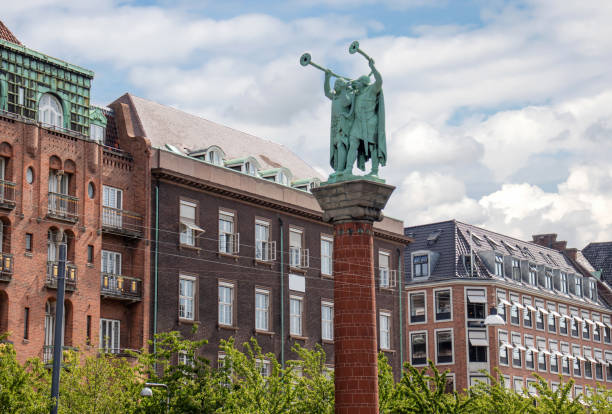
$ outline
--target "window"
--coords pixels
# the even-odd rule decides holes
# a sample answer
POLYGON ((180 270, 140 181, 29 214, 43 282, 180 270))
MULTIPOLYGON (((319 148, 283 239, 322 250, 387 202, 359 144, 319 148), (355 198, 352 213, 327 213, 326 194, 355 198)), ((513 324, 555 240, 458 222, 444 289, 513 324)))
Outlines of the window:
POLYGON ((102 273, 114 275, 122 275, 121 261, 122 263, 122 257, 121 253, 104 250, 102 250, 102 254, 101 269, 102 273))
POLYGON ((25 103, 25 92, 24 88, 20 87, 18 87, 18 104, 23 106, 25 103))
POLYGON ((487 362, 488 341, 487 338, 486 331, 482 330, 468 330, 469 350, 469 362, 487 362))
POLYGON ((177 357, 177 361, 179 365, 184 365, 194 367, 194 361, 192 357, 186 352, 188 351, 179 351, 177 357))
POLYGON ((379 251, 378 260, 379 258, 379 283, 381 288, 387 288, 392 287, 390 280, 390 273, 389 268, 390 254, 387 252, 379 251))
POLYGON ((180 244, 191 246, 195 246, 195 233, 198 228, 196 225, 196 210, 197 204, 195 203, 184 200, 180 200, 180 244))
POLYGON ((548 303, 548 312, 549 310, 548 319, 548 332, 555 333, 556 333, 556 321, 555 316, 559 314, 556 311, 556 305, 554 304, 548 303))
POLYGON ((28 340, 29 338, 29 319, 30 309, 29 307, 25 307, 24 310, 24 331, 23 338, 24 340, 28 340))
POLYGON ((606 379, 608 382, 612 382, 612 352, 606 352, 605 355, 605 359, 607 363, 606 370, 606 379))
POLYGON ((583 393, 583 390, 582 386, 576 385, 574 388, 574 398, 578 400, 582 397, 583 393))
POLYGON ((42 95, 39 102, 38 111, 38 121, 46 125, 53 126, 59 128, 63 128, 63 112, 62 107, 59 102, 57 98, 50 94, 47 93, 42 95))
POLYGON ((584 321, 582 324, 582 338, 588 340, 590 337, 590 324, 587 322, 591 320, 587 318, 589 317, 589 316, 588 312, 583 311, 582 316, 582 317, 584 321))
POLYGON ((522 358, 521 351, 526 349, 522 346, 520 334, 512 333, 512 337, 513 353, 512 363, 513 367, 518 367, 519 369, 522 365, 522 358))
POLYGON ((565 335, 569 334, 568 333, 568 320, 567 307, 563 305, 559 305, 559 311, 560 315, 559 322, 559 333, 565 335))
POLYGON ((456 390, 455 383, 455 374, 453 373, 447 373, 446 380, 445 393, 451 394, 456 390))
POLYGON ((580 355, 580 346, 574 345, 572 347, 572 353, 575 359, 573 361, 573 372, 574 376, 581 376, 581 359, 583 359, 580 355))
POLYGON ((100 348, 103 352, 112 353, 119 353, 120 349, 120 321, 118 320, 100 318, 100 348))
POLYGON ((290 296, 290 334, 296 336, 303 336, 302 322, 303 308, 303 298, 299 296, 290 296))
POLYGON ((521 276, 520 261, 517 259, 512 259, 512 279, 515 281, 520 282, 521 280, 521 276))
POLYGON ((565 375, 570 375, 570 364, 569 359, 570 353, 569 344, 565 343, 561 343, 561 351, 562 355, 561 359, 562 363, 562 374, 565 375))
POLYGON ((66 197, 69 193, 71 177, 71 174, 61 173, 55 170, 50 170, 48 185, 49 189, 48 204, 48 209, 50 213, 62 216, 73 215, 77 212, 75 212, 76 205, 72 200, 66 197))
POLYGON ((255 329, 261 331, 269 331, 269 320, 270 314, 269 310, 270 306, 270 293, 268 290, 260 289, 255 289, 255 329))
POLYGON ((571 336, 574 337, 579 337, 578 322, 580 322, 583 320, 579 317, 577 309, 570 309, 570 314, 571 312, 572 317, 570 321, 571 327, 571 336))
POLYGON ((524 307, 523 314, 523 326, 531 328, 532 326, 532 308, 533 310, 531 298, 525 297, 523 297, 523 303, 524 307))
POLYGON ((519 317, 520 319, 519 308, 523 308, 522 307, 519 303, 519 299, 518 295, 512 294, 510 295, 511 307, 511 324, 519 326, 518 325, 520 324, 519 317))
MULTIPOLYGON (((333 256, 333 238, 326 236, 321 236, 321 274, 332 276, 333 266, 332 258, 333 256)), ((382 287, 382 280, 381 285, 382 287)), ((380 255, 379 258, 380 261, 380 255)))
POLYGON ((544 308, 544 302, 536 300, 535 304, 537 309, 536 316, 536 329, 540 330, 544 330, 544 319, 543 315, 545 312, 548 313, 544 308))
POLYGON ((322 336, 322 340, 333 341, 334 337, 333 334, 333 327, 334 307, 332 302, 323 301, 321 305, 321 316, 322 336))
POLYGON ((218 321, 219 325, 232 326, 234 322, 233 317, 234 289, 234 285, 230 283, 220 282, 218 288, 219 302, 218 321))
POLYGON ((190 276, 180 275, 179 278, 179 319, 194 320, 194 313, 195 283, 195 278, 190 276))
POLYGON ((301 230, 293 228, 290 228, 289 239, 290 262, 290 266, 296 268, 305 267, 304 256, 307 255, 305 250, 302 249, 303 241, 303 234, 301 230))
POLYGON ((486 319, 486 305, 487 301, 486 296, 484 290, 476 289, 467 289, 466 293, 467 297, 467 315, 468 319, 486 319))
POLYGON ((453 363, 453 345, 452 330, 443 330, 441 331, 436 331, 436 343, 437 363, 453 363))
POLYGON ((32 184, 34 179, 34 171, 32 167, 28 167, 26 171, 26 181, 28 184, 32 184))
POLYGON ((233 212, 225 211, 220 210, 219 213, 219 252, 227 254, 238 254, 239 250, 239 235, 234 231, 235 225, 235 217, 233 212))
POLYGON ((514 391, 518 394, 523 394, 523 378, 514 378, 513 381, 513 385, 514 391))
POLYGON ((529 264, 528 280, 529 284, 533 286, 537 286, 537 269, 536 265, 532 264, 529 264))
POLYGON ((596 380, 602 381, 603 379, 603 360, 602 351, 598 349, 594 350, 594 358, 596 362, 595 365, 595 376, 596 380))
POLYGON ((29 233, 26 233, 25 238, 25 251, 28 252, 32 252, 33 240, 33 234, 29 233))
POLYGON ((533 396, 537 396, 537 394, 536 381, 532 380, 527 380, 527 390, 529 395, 533 396))
POLYGON ((601 324, 601 319, 599 315, 599 314, 592 313, 592 318, 594 322, 593 327, 593 341, 600 342, 601 342, 601 329, 599 324, 601 324))
POLYGON ((261 376, 265 378, 270 376, 270 361, 257 359, 255 364, 258 371, 261 376))
POLYGON ((411 348, 411 365, 423 365, 427 364, 427 332, 414 332, 410 334, 411 348))
POLYGON ((420 293, 410 293, 410 323, 417 323, 426 322, 425 294, 424 292, 420 293))
POLYGON ((436 313, 435 317, 436 321, 449 320, 452 318, 452 309, 451 290, 440 290, 435 292, 435 305, 436 313))
POLYGON ((413 277, 425 277, 429 276, 429 258, 428 254, 424 254, 418 255, 413 256, 413 277))
POLYGON ((512 349, 512 346, 508 342, 508 336, 507 332, 503 331, 498 331, 499 345, 499 361, 500 365, 508 365, 509 360, 508 359, 508 349, 512 349))
POLYGON ((560 289, 562 293, 567 294, 568 292, 568 280, 567 273, 563 272, 561 272, 560 275, 560 289))
POLYGON ((90 139, 97 142, 102 143, 104 142, 105 132, 105 128, 101 126, 93 124, 90 124, 90 139))
POLYGON ((588 282, 589 283, 588 298, 591 300, 596 301, 597 299, 596 283, 595 280, 591 279, 589 279, 588 282))
POLYGON ((559 373, 558 360, 559 353, 558 349, 558 345, 556 341, 550 341, 549 339, 550 354, 551 352, 550 359, 550 372, 553 373, 559 373))
POLYGON ((91 315, 87 315, 86 322, 86 343, 87 345, 91 345, 91 325, 92 319, 91 315))
POLYGON ((506 307, 509 303, 506 299, 506 295, 505 291, 497 291, 497 298, 498 302, 497 309, 498 314, 503 320, 507 322, 506 315, 506 307))
POLYGON ((103 226, 117 228, 122 228, 122 222, 123 216, 122 212, 123 204, 122 190, 107 186, 103 186, 103 205, 102 216, 103 226))
POLYGON ((478 374, 476 375, 470 375, 469 378, 469 386, 472 387, 478 385, 479 383, 488 384, 489 384, 489 378, 483 375, 478 374))
POLYGON ((535 364, 534 355, 536 352, 534 345, 534 341, 533 337, 529 336, 525 336, 525 345, 526 349, 525 354, 525 367, 528 369, 535 369, 535 364))
POLYGON ((495 257, 495 275, 501 277, 505 276, 504 275, 503 266, 504 262, 503 257, 504 256, 496 254, 495 257))
POLYGON ((546 349, 546 340, 542 338, 538 338, 537 341, 537 348, 539 352, 538 355, 538 370, 540 371, 544 371, 544 373, 547 369, 547 363, 546 356, 551 354, 546 349))
POLYGON ((92 245, 88 245, 87 248, 87 262, 91 264, 94 260, 94 246, 92 245))
POLYGON ((597 361, 595 361, 592 356, 591 348, 584 347, 584 356, 585 360, 584 365, 584 377, 590 379, 593 377, 592 372, 592 364, 597 361))
POLYGON ((206 161, 207 161, 212 164, 217 165, 222 165, 222 157, 220 151, 216 150, 209 150, 206 157, 206 161))
POLYGON ((263 261, 270 261, 275 259, 276 249, 275 243, 270 243, 270 224, 268 221, 260 220, 255 220, 255 259, 263 261))
POLYGON ((604 343, 610 344, 612 342, 611 331, 610 327, 612 326, 610 320, 610 316, 604 314, 603 319, 604 326, 603 331, 604 343))
POLYGON ((548 290, 552 290, 553 288, 553 279, 552 270, 547 268, 545 271, 545 276, 544 280, 545 284, 545 288, 548 290))
POLYGON ((574 277, 575 289, 575 295, 578 296, 582 296, 582 278, 578 276, 576 276, 574 277))
POLYGON ((387 312, 382 312, 382 310, 379 314, 379 325, 380 345, 381 350, 391 350, 391 314, 387 312))

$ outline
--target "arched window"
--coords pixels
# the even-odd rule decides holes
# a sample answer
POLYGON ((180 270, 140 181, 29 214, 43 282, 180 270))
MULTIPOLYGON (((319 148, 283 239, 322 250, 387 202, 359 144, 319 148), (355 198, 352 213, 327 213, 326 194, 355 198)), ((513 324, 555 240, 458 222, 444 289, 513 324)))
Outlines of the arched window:
POLYGON ((59 102, 57 98, 52 95, 47 93, 48 94, 43 94, 39 102, 38 113, 38 119, 41 123, 61 128, 63 127, 63 114, 62 107, 59 102))
POLYGON ((289 184, 289 180, 287 176, 284 172, 283 173, 282 171, 278 173, 278 183, 285 185, 287 185, 289 184))
POLYGON ((207 161, 215 165, 222 165, 222 158, 220 152, 217 150, 210 150, 207 155, 207 161))

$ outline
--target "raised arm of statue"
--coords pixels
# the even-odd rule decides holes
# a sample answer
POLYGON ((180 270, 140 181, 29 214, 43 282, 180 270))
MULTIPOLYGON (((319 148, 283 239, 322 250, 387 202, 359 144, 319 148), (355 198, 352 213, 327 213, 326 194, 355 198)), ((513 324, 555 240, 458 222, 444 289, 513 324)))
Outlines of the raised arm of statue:
POLYGON ((371 57, 369 60, 369 66, 371 69, 375 79, 375 83, 373 85, 376 90, 376 92, 380 91, 382 87, 382 78, 380 74, 376 68, 375 69, 374 61, 371 57))
POLYGON ((332 76, 330 71, 326 69, 325 73, 324 90, 325 96, 329 98, 329 99, 333 99, 333 94, 331 93, 330 82, 331 76, 332 76))

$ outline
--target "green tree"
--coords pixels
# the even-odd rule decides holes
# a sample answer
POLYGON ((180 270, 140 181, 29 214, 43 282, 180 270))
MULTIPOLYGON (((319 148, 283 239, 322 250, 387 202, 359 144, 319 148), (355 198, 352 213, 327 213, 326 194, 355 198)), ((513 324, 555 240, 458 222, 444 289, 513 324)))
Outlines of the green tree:
POLYGON ((326 354, 319 344, 316 345, 314 350, 309 350, 296 343, 292 349, 298 355, 299 360, 293 361, 289 361, 288 365, 293 367, 294 373, 301 372, 301 376, 296 375, 295 393, 296 399, 294 406, 294 411, 298 413, 330 414, 334 412, 334 387, 333 372, 325 366, 326 358, 326 354))
POLYGON ((560 383, 558 389, 554 391, 549 386, 546 380, 536 374, 533 375, 537 378, 536 388, 538 395, 536 402, 538 408, 537 413, 575 414, 584 413, 584 406, 580 403, 578 399, 572 400, 571 396, 574 380, 564 383, 562 376, 559 376, 560 383))
POLYGON ((488 382, 480 381, 468 390, 468 408, 471 413, 479 414, 500 413, 515 413, 519 414, 528 413, 535 413, 535 410, 533 397, 529 397, 525 394, 519 394, 513 391, 505 381, 504 377, 498 374, 498 379, 486 372, 482 372, 488 377, 488 382))
POLYGON ((38 358, 29 360, 22 366, 17 360, 14 348, 11 343, 0 343, 0 413, 7 413, 30 414, 48 413, 51 407, 50 388, 50 375, 38 358))

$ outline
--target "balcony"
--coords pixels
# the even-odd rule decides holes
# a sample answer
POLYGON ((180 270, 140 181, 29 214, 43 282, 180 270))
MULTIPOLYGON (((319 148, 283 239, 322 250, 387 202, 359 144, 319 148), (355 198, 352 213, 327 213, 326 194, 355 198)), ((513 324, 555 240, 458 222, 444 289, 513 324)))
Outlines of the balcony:
MULTIPOLYGON (((46 365, 50 365, 52 362, 53 358, 53 354, 55 346, 53 345, 44 345, 43 348, 42 355, 43 363, 46 365)), ((62 350, 63 352, 68 351, 77 351, 77 348, 72 347, 68 346, 62 346, 62 350)))
POLYGON ((105 273, 101 273, 101 295, 104 297, 114 298, 122 300, 139 301, 142 299, 142 280, 140 279, 128 276, 105 273))
POLYGON ((102 217, 102 232, 110 234, 115 234, 132 238, 143 238, 143 217, 135 213, 107 206, 103 206, 102 217))
POLYGON ((0 281, 8 282, 11 280, 13 271, 13 255, 8 253, 0 253, 0 281))
POLYGON ((64 221, 75 223, 78 221, 78 211, 79 199, 73 196, 59 193, 49 192, 48 195, 48 210, 47 217, 64 221))
MULTIPOLYGON (((57 261, 47 261, 47 272, 45 285, 46 287, 56 289, 58 280, 57 281, 59 265, 57 261)), ((77 283, 77 269, 76 265, 69 263, 66 264, 65 281, 65 287, 66 291, 75 291, 77 283)))
POLYGON ((2 180, 0 180, 0 209, 9 210, 13 210, 16 204, 15 199, 15 190, 16 184, 13 182, 2 180))

